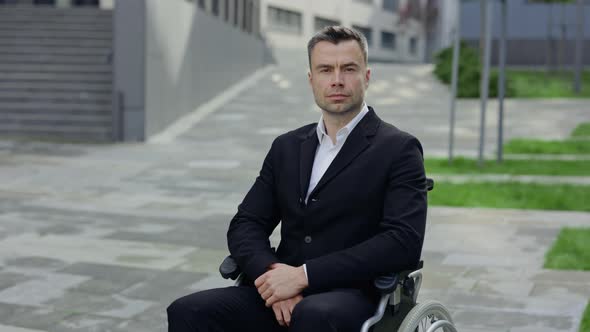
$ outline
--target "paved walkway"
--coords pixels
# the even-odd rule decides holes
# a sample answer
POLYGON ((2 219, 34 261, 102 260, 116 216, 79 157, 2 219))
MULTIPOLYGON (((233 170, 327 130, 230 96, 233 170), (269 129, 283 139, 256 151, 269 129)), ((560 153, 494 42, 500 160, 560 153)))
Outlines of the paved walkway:
MULTIPOLYGON (((217 275, 217 266, 226 254, 225 232, 236 207, 253 181, 272 139, 281 132, 318 119, 302 68, 291 63, 274 69, 246 90, 169 143, 102 145, 97 146, 12 142, 0 143, 0 327, 0 332, 77 331, 166 331, 165 308, 173 299, 197 290, 228 284, 217 275)), ((449 306, 461 331, 576 331, 584 307, 590 295, 590 273, 542 270, 543 256, 562 226, 590 226, 590 213, 451 208, 431 207, 425 247, 425 278, 420 298, 440 299, 449 306)), ((433 130, 445 115, 440 100, 419 97, 440 94, 441 87, 427 81, 414 84, 414 77, 426 77, 428 67, 375 66, 372 97, 381 116, 417 134, 425 144, 427 153, 444 146, 444 130, 433 130)), ((574 125, 569 115, 588 117, 587 108, 579 109, 563 101, 570 109, 558 131, 568 133, 574 125)), ((550 126, 536 125, 530 129, 541 136, 554 131, 550 126)), ((535 123, 555 123, 555 119, 542 120, 543 111, 536 110, 535 123)), ((468 135, 459 141, 466 150, 470 147, 468 135)), ((523 124, 513 123, 511 133, 516 135, 523 124)))

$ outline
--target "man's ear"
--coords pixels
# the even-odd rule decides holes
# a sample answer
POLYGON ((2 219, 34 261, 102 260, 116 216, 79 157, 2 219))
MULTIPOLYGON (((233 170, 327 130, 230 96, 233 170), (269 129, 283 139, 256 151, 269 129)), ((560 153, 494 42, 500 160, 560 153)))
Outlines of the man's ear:
POLYGON ((366 87, 370 86, 369 85, 370 80, 371 72, 370 68, 367 68, 365 76, 366 82, 366 87))
POLYGON ((308 81, 311 86, 312 77, 311 70, 309 70, 307 74, 308 76, 308 81))

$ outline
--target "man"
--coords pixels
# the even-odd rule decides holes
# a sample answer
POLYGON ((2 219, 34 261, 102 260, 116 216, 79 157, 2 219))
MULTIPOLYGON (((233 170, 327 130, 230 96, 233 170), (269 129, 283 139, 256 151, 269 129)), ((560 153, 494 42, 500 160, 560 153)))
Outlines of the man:
POLYGON ((367 41, 357 30, 336 26, 320 30, 308 43, 309 79, 317 105, 323 110, 319 123, 308 125, 282 135, 275 139, 265 159, 260 173, 231 222, 227 235, 230 252, 246 276, 245 285, 199 292, 176 300, 168 309, 169 332, 220 331, 359 331, 362 324, 375 310, 378 296, 372 286, 372 280, 380 275, 414 267, 420 258, 426 219, 426 189, 421 145, 414 137, 382 121, 364 101, 371 73, 367 66, 367 41), (281 241, 276 254, 270 247, 269 236, 281 221, 281 241))

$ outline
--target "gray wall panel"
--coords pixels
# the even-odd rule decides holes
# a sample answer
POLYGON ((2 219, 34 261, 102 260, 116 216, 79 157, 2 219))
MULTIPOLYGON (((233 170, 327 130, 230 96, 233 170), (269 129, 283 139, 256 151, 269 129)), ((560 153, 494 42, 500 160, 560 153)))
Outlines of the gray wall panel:
POLYGON ((148 137, 161 131, 177 119, 191 111, 264 65, 265 47, 262 40, 222 21, 219 17, 215 17, 198 9, 194 2, 188 2, 184 0, 147 0, 146 5, 146 80, 145 84, 146 94, 146 133, 148 137))
POLYGON ((115 140, 141 140, 145 139, 144 122, 144 117, 125 113, 130 112, 143 113, 145 102, 144 86, 145 76, 145 2, 141 0, 126 0, 124 1, 117 1, 113 19, 114 35, 113 76, 114 80, 113 97, 115 101, 113 113, 115 140))

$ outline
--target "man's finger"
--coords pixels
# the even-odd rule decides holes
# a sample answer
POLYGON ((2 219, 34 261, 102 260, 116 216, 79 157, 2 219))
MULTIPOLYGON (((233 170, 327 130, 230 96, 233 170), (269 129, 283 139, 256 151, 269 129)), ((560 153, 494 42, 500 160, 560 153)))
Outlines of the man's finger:
POLYGON ((285 324, 281 308, 281 306, 277 305, 276 306, 272 306, 273 312, 274 310, 275 317, 280 326, 285 326, 285 324))
POLYGON ((264 282, 266 278, 266 274, 267 273, 263 274, 257 278, 254 282, 254 283, 257 288, 264 283, 264 282))
POLYGON ((291 311, 290 304, 285 304, 281 305, 283 319, 286 326, 290 326, 291 318, 291 311))
MULTIPOLYGON (((261 296, 265 301, 269 299, 269 298, 273 296, 273 292, 269 289, 267 290, 261 294, 261 296)), ((266 305, 269 306, 271 305, 266 305)))
POLYGON ((259 285, 257 289, 259 293, 260 295, 261 293, 261 295, 268 290, 269 286, 270 287, 268 283, 263 283, 263 285, 262 283, 260 287, 259 285))
POLYGON ((269 298, 265 299, 266 301, 266 306, 269 307, 271 306, 278 301, 280 300, 274 295, 270 296, 269 298))

